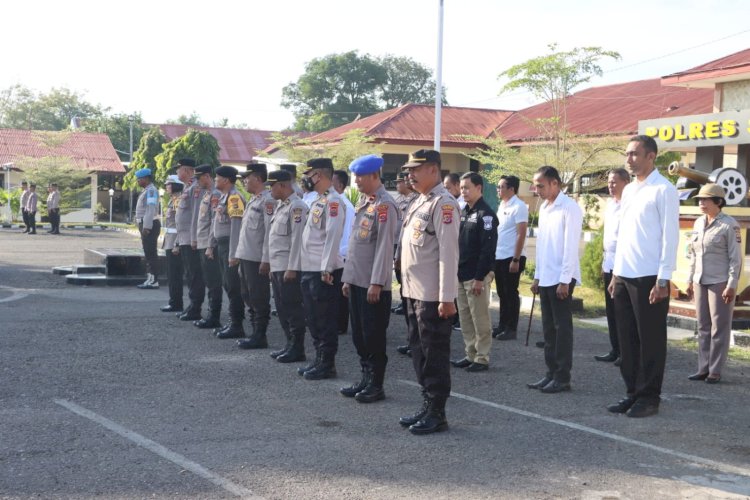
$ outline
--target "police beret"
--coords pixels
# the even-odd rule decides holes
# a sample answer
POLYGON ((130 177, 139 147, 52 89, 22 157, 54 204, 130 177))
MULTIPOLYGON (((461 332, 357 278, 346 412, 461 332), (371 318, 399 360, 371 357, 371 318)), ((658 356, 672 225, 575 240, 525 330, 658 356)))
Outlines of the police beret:
POLYGON ((135 172, 135 176, 138 180, 139 179, 152 176, 152 172, 151 169, 147 168, 143 168, 135 172))
POLYGON ((291 173, 285 170, 277 170, 269 173, 268 176, 268 180, 264 185, 272 185, 276 182, 280 182, 291 181, 292 177, 291 173))
POLYGON ((183 185, 185 184, 181 181, 179 179, 176 175, 169 175, 166 180, 165 184, 178 184, 183 185))
POLYGON ((213 173, 213 167, 209 164, 203 164, 195 168, 195 174, 198 175, 209 174, 209 175, 213 173))
POLYGON ((218 176, 229 179, 236 179, 238 174, 238 170, 234 167, 230 166, 219 166, 215 171, 216 176, 218 176))
POLYGON ((289 172, 293 177, 296 177, 297 170, 297 166, 294 164, 283 164, 279 166, 281 170, 289 172))
POLYGON ((413 168, 429 163, 434 163, 440 165, 441 163, 440 153, 434 150, 427 150, 421 149, 409 155, 408 162, 401 167, 404 168, 413 168))
POLYGON ((196 167, 196 161, 190 158, 184 158, 179 160, 178 159, 177 165, 178 163, 178 167, 182 166, 194 168, 196 167))
POLYGON ((370 154, 355 159, 349 166, 349 170, 356 175, 365 175, 379 172, 384 162, 383 158, 374 154, 370 154))
POLYGON ((253 163, 247 165, 247 170, 239 175, 241 175, 244 177, 252 173, 263 174, 267 174, 267 165, 263 163, 253 163))
POLYGON ((328 169, 332 172, 334 168, 332 160, 329 158, 316 158, 307 161, 306 166, 307 164, 307 170, 303 173, 307 173, 313 169, 328 169))

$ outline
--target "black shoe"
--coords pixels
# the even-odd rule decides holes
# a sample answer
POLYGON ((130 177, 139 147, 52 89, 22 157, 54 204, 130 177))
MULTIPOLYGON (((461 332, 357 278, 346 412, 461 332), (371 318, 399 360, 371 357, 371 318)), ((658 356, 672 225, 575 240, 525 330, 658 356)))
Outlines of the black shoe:
POLYGON ((241 349, 263 349, 268 347, 267 337, 264 335, 254 335, 249 338, 238 340, 237 343, 237 347, 241 349))
POLYGON ((36 231, 32 231, 32 232, 27 233, 31 235, 36 235, 37 233, 36 231))
POLYGON ((539 348, 544 348, 545 346, 545 341, 537 341, 535 345, 539 348))
POLYGON ((422 435, 429 434, 446 430, 448 426, 444 410, 437 410, 431 409, 422 419, 409 427, 409 431, 413 434, 418 435, 422 435))
POLYGON ((517 337, 517 332, 513 330, 505 330, 505 331, 497 335, 496 339, 500 341, 511 340, 515 340, 517 337))
POLYGON ((466 369, 467 372, 478 372, 487 371, 488 369, 488 364, 476 363, 471 363, 466 369))
POLYGON ((710 384, 715 384, 719 383, 721 379, 721 375, 710 375, 705 379, 705 383, 710 384))
POLYGON ((182 312, 182 307, 175 307, 170 305, 160 306, 160 311, 163 312, 182 312))
POLYGON ((614 413, 622 414, 627 412, 634 404, 636 400, 631 397, 626 397, 616 403, 607 406, 607 411, 614 413))
POLYGON ((492 328, 492 338, 496 338, 504 332, 504 327, 500 326, 499 326, 492 328))
POLYGON ((310 363, 309 364, 304 366, 297 369, 297 374, 301 376, 305 376, 303 375, 308 371, 315 369, 320 362, 320 356, 316 354, 316 358, 310 363))
POLYGON ((463 358, 459 360, 452 360, 450 361, 453 366, 457 368, 465 368, 469 367, 472 363, 472 361, 471 361, 466 358, 463 358))
POLYGON ((290 347, 286 346, 284 348, 277 350, 272 351, 270 352, 270 356, 274 359, 276 359, 283 354, 286 353, 289 348, 290 347))
POLYGON ((362 391, 368 386, 369 378, 369 372, 363 371, 361 380, 359 382, 351 384, 350 386, 340 388, 339 392, 342 396, 346 397, 351 398, 355 397, 358 393, 362 391))
POLYGON ((363 403, 372 403, 381 400, 385 399, 385 393, 382 386, 375 386, 369 383, 363 390, 359 392, 354 396, 356 401, 363 403))
POLYGON ((625 414, 629 417, 634 418, 643 418, 648 417, 654 415, 658 413, 659 405, 658 403, 647 402, 642 400, 637 400, 625 414))
POLYGON ((554 380, 550 382, 545 386, 540 388, 541 392, 550 394, 563 392, 570 391, 571 387, 570 383, 564 383, 558 382, 554 380))
POLYGON ((617 360, 618 356, 611 352, 604 355, 595 355, 594 358, 595 360, 605 362, 613 362, 617 360))
POLYGON ((613 365, 616 367, 620 367, 622 364, 622 359, 623 358, 619 357, 614 361, 613 365))
POLYGON ((423 418, 427 413, 430 406, 431 400, 424 392, 423 394, 423 402, 421 408, 416 411, 413 415, 405 416, 400 417, 399 422, 403 427, 409 427, 415 424, 423 418))
POLYGON ((202 318, 199 312, 187 311, 178 316, 181 321, 192 321, 201 320, 202 318))
POLYGON ((222 328, 222 326, 218 319, 213 318, 209 317, 210 318, 206 318, 194 321, 193 325, 201 329, 209 329, 222 328))
POLYGON ((245 337, 244 329, 240 323, 236 323, 234 324, 230 324, 229 329, 223 330, 216 334, 216 337, 220 339, 232 339, 241 338, 245 337))
POLYGON ((148 283, 144 283, 137 285, 137 288, 142 289, 148 290, 152 290, 159 289, 159 285, 158 281, 148 283))
POLYGON ((291 349, 278 356, 275 360, 281 363, 288 363, 304 361, 307 359, 303 350, 296 349, 292 347, 291 349))
POLYGON ((552 378, 550 377, 545 376, 545 377, 538 381, 534 383, 531 383, 527 384, 527 387, 533 389, 540 389, 548 385, 552 380, 552 378))
POLYGON ((393 314, 400 315, 404 315, 404 309, 402 304, 398 304, 397 306, 392 308, 391 310, 393 314))
POLYGON ((401 354, 404 355, 409 355, 411 350, 409 346, 410 345, 399 345, 401 346, 397 346, 396 351, 401 354))
POLYGON ((305 372, 303 376, 306 380, 319 380, 331 378, 335 378, 337 375, 335 365, 331 363, 322 363, 322 362, 311 370, 305 372))
POLYGON ((707 373, 696 373, 689 376, 688 377, 689 380, 696 381, 701 381, 707 379, 709 373, 705 372, 707 373))
POLYGON ((213 335, 217 336, 222 333, 226 332, 230 327, 232 325, 228 324, 224 326, 223 327, 214 329, 212 332, 213 335))

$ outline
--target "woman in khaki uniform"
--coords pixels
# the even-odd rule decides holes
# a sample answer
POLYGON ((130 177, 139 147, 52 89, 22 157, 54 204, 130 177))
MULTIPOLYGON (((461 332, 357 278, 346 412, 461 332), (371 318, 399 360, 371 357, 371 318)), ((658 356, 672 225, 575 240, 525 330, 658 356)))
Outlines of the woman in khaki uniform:
POLYGON ((689 380, 703 380, 707 383, 718 383, 721 378, 721 371, 726 361, 730 340, 732 318, 736 293, 741 266, 741 255, 740 248, 741 238, 740 227, 733 218, 723 213, 721 209, 725 204, 725 191, 717 184, 705 184, 696 196, 704 216, 697 219, 694 225, 694 232, 690 247, 690 261, 688 295, 695 298, 698 327, 698 372, 689 376, 689 380))

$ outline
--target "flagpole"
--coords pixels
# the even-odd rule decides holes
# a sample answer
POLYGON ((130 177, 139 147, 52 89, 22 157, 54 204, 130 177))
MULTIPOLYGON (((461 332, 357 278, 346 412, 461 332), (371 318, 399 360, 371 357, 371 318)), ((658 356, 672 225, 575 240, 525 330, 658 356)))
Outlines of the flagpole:
POLYGON ((440 151, 441 133, 442 96, 442 58, 443 36, 444 2, 444 0, 439 0, 438 27, 438 45, 437 56, 436 79, 435 104, 434 144, 433 150, 440 151))

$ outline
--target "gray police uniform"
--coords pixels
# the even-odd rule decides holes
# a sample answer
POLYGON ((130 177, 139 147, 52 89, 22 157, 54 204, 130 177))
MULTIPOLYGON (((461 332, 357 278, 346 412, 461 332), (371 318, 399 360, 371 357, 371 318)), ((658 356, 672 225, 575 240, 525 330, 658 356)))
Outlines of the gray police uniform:
POLYGON ((239 265, 229 266, 229 259, 237 259, 236 255, 245 203, 244 199, 233 186, 228 193, 223 193, 217 204, 212 225, 211 237, 216 239, 224 289, 228 295, 231 325, 237 329, 241 328, 244 317, 244 308, 240 288, 239 265))
POLYGON ((197 250, 192 248, 193 237, 194 215, 199 207, 199 202, 201 190, 197 183, 197 179, 193 178, 189 186, 185 185, 176 210, 177 242, 179 246, 186 278, 190 303, 188 308, 185 312, 187 319, 200 319, 202 306, 205 296, 205 286, 203 281, 199 254, 197 250))
POLYGON ((222 305, 222 278, 220 261, 218 256, 217 241, 210 235, 214 216, 214 210, 223 194, 218 190, 214 188, 210 190, 204 189, 200 190, 202 194, 198 208, 198 212, 195 225, 196 233, 197 248, 200 259, 203 282, 208 291, 209 315, 205 325, 196 325, 203 327, 218 326, 222 305), (205 251, 209 248, 213 248, 213 258, 208 258, 205 251))
POLYGON ((50 192, 47 199, 47 210, 51 226, 50 233, 55 234, 59 234, 60 214, 60 191, 55 190, 50 192))
POLYGON ((301 284, 306 318, 321 369, 333 369, 338 345, 338 334, 336 320, 338 316, 338 308, 343 262, 339 254, 339 247, 345 224, 345 206, 341 200, 341 196, 332 188, 317 196, 311 205, 302 238, 302 247, 299 266, 302 272, 301 284), (334 284, 326 284, 321 278, 324 272, 332 274, 334 284))
POLYGON ((26 199, 25 206, 27 217, 28 222, 28 226, 30 234, 36 234, 36 217, 38 197, 37 193, 34 191, 29 191, 29 195, 26 199))
POLYGON ((458 246, 460 211, 457 201, 441 184, 437 184, 430 192, 415 199, 411 205, 402 226, 401 245, 402 294, 406 299, 411 352, 418 382, 426 393, 439 407, 444 405, 451 389, 450 368, 450 339, 452 319, 439 318, 438 307, 440 303, 453 302, 457 296, 458 281, 457 277, 459 253, 458 246))
POLYGON ((352 339, 360 359, 363 371, 372 375, 371 384, 375 387, 382 388, 387 361, 386 350, 386 331, 388 326, 392 299, 391 287, 393 264, 394 240, 399 223, 398 209, 394 200, 387 192, 383 185, 370 197, 362 195, 355 211, 355 219, 350 238, 347 257, 341 282, 350 284, 349 302, 352 330, 352 339), (367 293, 370 285, 381 285, 380 300, 374 304, 367 303, 367 293))
POLYGON ((183 307, 183 268, 181 256, 173 254, 172 250, 177 246, 177 231, 175 218, 176 212, 176 205, 179 201, 179 194, 177 193, 169 198, 166 212, 165 221, 166 230, 163 241, 163 245, 166 255, 167 271, 169 290, 169 305, 172 310, 182 311, 183 307))
POLYGON ((160 233, 161 225, 158 217, 159 195, 155 186, 151 182, 138 197, 135 210, 135 216, 141 235, 141 239, 146 263, 147 273, 154 274, 154 282, 158 282, 158 261, 157 244, 160 233), (145 235, 145 230, 150 231, 145 235))
POLYGON ((24 224, 25 228, 24 233, 30 232, 30 225, 28 217, 28 213, 26 207, 28 198, 32 192, 28 189, 23 190, 20 197, 20 206, 22 217, 24 224))
POLYGON ((277 357, 277 361, 284 362, 288 360, 304 360, 304 337, 306 325, 304 311, 299 306, 303 302, 300 284, 300 272, 296 273, 295 279, 288 282, 284 282, 285 271, 299 270, 302 245, 302 236, 308 215, 308 207, 296 194, 292 194, 285 200, 279 201, 270 222, 270 228, 265 243, 264 255, 267 255, 270 265, 273 294, 279 321, 287 339, 287 343, 283 353, 277 357))
POLYGON ((268 262, 268 256, 263 253, 270 226, 270 222, 275 210, 276 202, 271 196, 270 191, 265 190, 247 202, 242 220, 240 235, 236 253, 240 261, 242 276, 247 288, 249 305, 253 312, 252 320, 253 336, 264 339, 270 318, 270 281, 268 276, 259 273, 260 262, 268 262))

